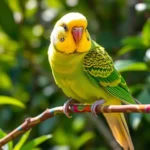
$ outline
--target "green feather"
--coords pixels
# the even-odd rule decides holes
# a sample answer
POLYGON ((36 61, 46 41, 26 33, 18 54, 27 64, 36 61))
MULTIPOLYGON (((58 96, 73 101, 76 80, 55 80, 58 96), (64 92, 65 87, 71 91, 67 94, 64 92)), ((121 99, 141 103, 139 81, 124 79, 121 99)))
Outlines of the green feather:
POLYGON ((135 102, 130 93, 125 81, 121 75, 117 71, 114 67, 113 62, 111 58, 105 50, 102 47, 95 45, 98 46, 88 52, 85 56, 83 62, 83 64, 84 70, 92 82, 96 83, 108 92, 115 97, 120 99, 121 100, 126 103, 135 103, 135 102))

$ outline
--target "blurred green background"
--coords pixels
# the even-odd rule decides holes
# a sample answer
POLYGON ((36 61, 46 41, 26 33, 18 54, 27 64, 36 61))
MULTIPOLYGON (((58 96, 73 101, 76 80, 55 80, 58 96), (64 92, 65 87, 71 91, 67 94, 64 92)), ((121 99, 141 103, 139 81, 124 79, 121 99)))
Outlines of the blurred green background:
MULTIPOLYGON (((35 116, 39 114, 47 108, 49 108, 61 105, 68 99, 54 82, 48 60, 47 53, 50 42, 50 34, 56 21, 65 14, 71 12, 78 12, 82 13, 87 17, 89 24, 88 29, 93 39, 97 41, 101 45, 105 47, 108 52, 113 58, 116 68, 120 71, 127 82, 134 97, 138 99, 142 103, 146 104, 150 103, 150 0, 0 0, 0 129, 0 138, 12 130, 24 121, 24 119, 30 116, 35 116)), ((32 129, 30 136, 28 132, 20 141, 20 137, 6 145, 4 149, 27 150, 41 150, 85 150, 119 150, 120 148, 115 142, 102 115, 95 119, 93 116, 86 114, 73 114, 73 118, 69 119, 64 115, 59 115, 40 124, 32 129)), ((136 150, 147 150, 150 146, 150 114, 127 114, 127 119, 133 142, 136 150)))

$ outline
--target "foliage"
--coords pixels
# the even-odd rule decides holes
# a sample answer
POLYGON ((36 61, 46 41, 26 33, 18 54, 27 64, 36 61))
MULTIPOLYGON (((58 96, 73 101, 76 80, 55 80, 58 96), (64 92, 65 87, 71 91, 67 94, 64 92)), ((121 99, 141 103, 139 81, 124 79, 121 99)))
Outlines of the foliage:
MULTIPOLYGON (((25 143, 27 140, 30 134, 31 129, 30 131, 29 129, 29 131, 25 133, 14 147, 13 149, 13 143, 12 141, 6 144, 2 147, 4 150, 28 150, 26 149, 31 150, 39 149, 40 150, 40 148, 36 147, 39 145, 52 137, 51 135, 44 135, 29 141, 26 143, 25 143)), ((6 133, 1 130, 0 131, 0 138, 4 137, 6 134, 6 133)))
MULTIPOLYGON (((127 82, 134 97, 138 99, 142 103, 149 103, 150 97, 150 19, 147 18, 150 16, 150 0, 143 0, 143 3, 133 3, 129 0, 116 0, 112 1, 100 0, 45 0, 12 0, 0 0, 0 78, 0 127, 1 129, 0 134, 1 138, 5 134, 3 131, 9 132, 20 124, 26 117, 37 115, 48 107, 52 107, 62 105, 67 98, 55 84, 52 76, 47 57, 47 52, 50 41, 49 38, 50 34, 55 22, 64 14, 74 11, 83 13, 87 18, 89 22, 88 29, 93 39, 106 48, 108 52, 113 58, 116 68, 120 71, 127 82)), ((34 149, 38 145, 39 149, 53 149, 57 150, 62 149, 88 149, 106 150, 110 148, 106 140, 105 141, 103 136, 98 133, 98 129, 92 124, 87 116, 83 114, 84 115, 74 115, 72 119, 69 119, 64 116, 59 116, 46 121, 33 130, 30 136, 30 141, 24 145, 25 142, 29 135, 29 133, 25 134, 17 144, 14 149, 16 150, 22 147, 21 149, 34 149), (50 139, 49 133, 53 134, 53 138, 50 139), (39 144, 43 142, 45 144, 39 144)), ((150 131, 149 127, 150 123, 150 119, 149 115, 137 114, 130 114, 128 119, 133 142, 136 150, 147 149, 150 147, 150 131)), ((9 149, 12 149, 12 141, 8 145, 9 149)))
POLYGON ((14 98, 6 96, 0 96, 0 105, 8 104, 17 106, 21 108, 25 108, 25 105, 18 100, 14 98))

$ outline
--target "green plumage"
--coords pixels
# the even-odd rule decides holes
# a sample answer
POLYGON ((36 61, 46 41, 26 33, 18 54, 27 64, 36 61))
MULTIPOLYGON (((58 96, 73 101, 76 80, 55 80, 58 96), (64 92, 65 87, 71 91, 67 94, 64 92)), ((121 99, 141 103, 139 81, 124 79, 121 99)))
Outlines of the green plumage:
POLYGON ((92 82, 93 80, 93 79, 102 87, 108 92, 112 95, 118 98, 126 103, 135 103, 132 97, 126 84, 126 83, 122 77, 113 66, 113 62, 111 58, 106 51, 102 47, 98 46, 91 50, 85 55, 83 63, 84 70, 88 75, 92 82))
MULTIPOLYGON (((63 91, 67 96, 73 99, 77 100, 81 103, 85 103, 92 104, 98 100, 102 99, 106 102, 102 105, 121 105, 121 102, 130 103, 135 103, 132 97, 124 80, 114 67, 113 62, 111 58, 105 50, 105 49, 92 40, 89 35, 87 29, 87 21, 85 17, 81 14, 77 13, 68 13, 57 22, 51 35, 51 44, 48 52, 49 60, 54 78, 56 83, 63 91), (59 36, 61 33, 66 38, 63 42, 59 36), (67 27, 67 29, 63 27, 67 27)), ((103 114, 107 121, 117 142, 126 150, 134 150, 126 122, 123 113, 103 113, 103 114)))
POLYGON ((49 52, 49 59, 55 80, 59 87, 61 87, 65 94, 69 97, 80 101, 81 102, 92 102, 101 99, 107 100, 112 99, 112 96, 117 98, 121 100, 126 103, 135 103, 132 97, 124 80, 114 67, 112 59, 104 49, 104 48, 98 45, 97 43, 93 42, 91 49, 87 52, 81 53, 77 53, 67 54, 59 52, 51 45, 49 52))

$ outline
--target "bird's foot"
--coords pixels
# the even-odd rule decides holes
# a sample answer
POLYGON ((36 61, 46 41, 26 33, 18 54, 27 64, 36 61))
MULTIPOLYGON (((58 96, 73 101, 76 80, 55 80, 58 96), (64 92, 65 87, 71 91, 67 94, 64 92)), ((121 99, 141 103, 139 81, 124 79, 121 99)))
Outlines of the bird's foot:
POLYGON ((69 118, 73 117, 69 115, 69 111, 68 110, 70 105, 75 104, 73 103, 77 103, 77 101, 72 99, 69 100, 68 100, 64 103, 63 107, 63 111, 65 115, 69 118))
POLYGON ((94 102, 91 107, 91 111, 93 115, 97 117, 96 108, 98 106, 104 104, 105 101, 103 100, 98 100, 94 102))

